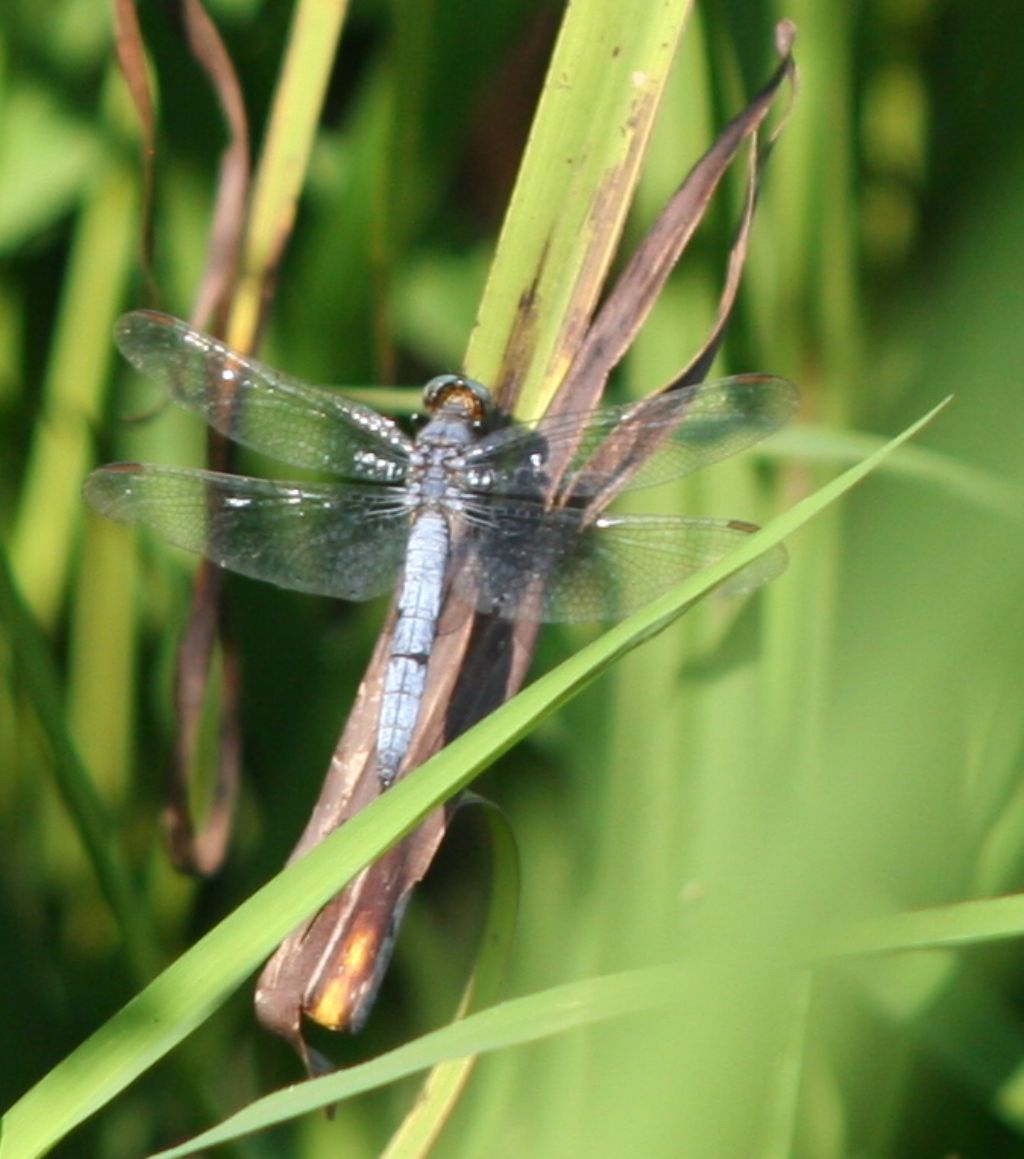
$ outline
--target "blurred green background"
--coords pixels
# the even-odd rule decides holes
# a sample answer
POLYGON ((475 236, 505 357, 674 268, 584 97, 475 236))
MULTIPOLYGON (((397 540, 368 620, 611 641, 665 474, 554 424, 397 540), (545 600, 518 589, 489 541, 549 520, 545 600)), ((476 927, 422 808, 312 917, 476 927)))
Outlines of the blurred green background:
MULTIPOLYGON (((745 608, 714 601, 629 658, 488 773, 479 788, 507 811, 520 841, 525 891, 509 994, 692 951, 696 965, 684 1009, 483 1059, 438 1153, 468 1155, 1012 1156, 1024 1153, 1024 945, 1017 939, 804 968, 807 945, 832 922, 1013 892, 1024 884, 1022 437, 1024 433, 1024 42, 1014 1, 796 0, 792 5, 714 0, 694 15, 663 107, 627 239, 635 241, 692 162, 770 72, 772 22, 786 15, 797 21, 801 92, 766 175, 746 285, 719 371, 770 370, 799 383, 802 421, 755 460, 720 467, 662 500, 710 515, 768 519, 862 452, 850 433, 890 436, 951 392, 956 399, 914 448, 791 544, 790 572, 745 608)), ((174 731, 169 687, 193 564, 161 544, 91 518, 77 496, 87 469, 111 458, 198 463, 204 434, 190 417, 153 411, 156 393, 117 363, 109 334, 116 315, 139 304, 137 132, 111 57, 110 13, 100 0, 8 0, 0 14, 0 534, 18 589, 42 633, 30 640, 6 598, 0 640, 0 1100, 5 1107, 133 995, 149 969, 165 964, 279 868, 302 828, 384 613, 230 581, 231 617, 244 651, 245 781, 236 840, 223 874, 200 885, 169 870, 157 820, 174 731), (144 923, 155 925, 161 960, 132 964, 98 885, 65 777, 76 751, 103 802, 104 845, 126 859, 144 923)), ((505 0, 468 11, 456 0, 360 0, 350 12, 295 236, 283 263, 264 358, 313 382, 410 384, 459 365, 561 12, 557 3, 505 0)), ((164 1146, 299 1073, 288 1049, 255 1028, 246 989, 192 1039, 62 1144, 58 1154, 119 1158, 164 1146)), ((340 1063, 356 1061, 445 1020, 473 954, 487 865, 472 824, 461 825, 410 915, 377 1010, 358 1039, 317 1040, 340 1063)), ((210 94, 170 23, 155 7, 142 13, 160 94, 155 264, 163 308, 185 315, 201 268, 222 127, 210 94)), ((699 344, 714 312, 736 199, 726 195, 691 248, 614 388, 637 392, 659 386, 699 344)), ((373 1155, 413 1096, 402 1086, 236 1147, 241 1155, 373 1155)), ((291 9, 287 3, 224 0, 209 7, 239 70, 258 142, 291 9)), ((537 666, 552 665, 597 629, 546 633, 537 666)))

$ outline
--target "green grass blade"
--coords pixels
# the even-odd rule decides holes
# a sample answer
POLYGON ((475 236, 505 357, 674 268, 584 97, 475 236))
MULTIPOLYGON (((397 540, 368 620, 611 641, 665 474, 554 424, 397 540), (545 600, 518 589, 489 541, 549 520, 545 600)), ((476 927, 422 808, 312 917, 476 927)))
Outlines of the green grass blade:
POLYGON ((1024 894, 1014 894, 1009 896, 969 901, 922 910, 877 917, 852 930, 838 935, 828 950, 830 954, 853 955, 874 954, 913 950, 935 949, 977 944, 1024 935, 1024 894))
POLYGON ((690 5, 690 0, 653 4, 645 0, 626 0, 616 4, 573 4, 568 7, 552 59, 466 357, 465 370, 481 381, 499 385, 502 370, 513 371, 523 387, 519 397, 520 414, 542 414, 551 392, 562 378, 600 290, 619 238, 652 125, 690 5))
POLYGON ((257 333, 266 295, 266 284, 281 258, 293 226, 299 196, 303 185, 347 8, 347 0, 302 0, 296 8, 263 150, 253 184, 252 204, 228 334, 230 343, 248 349, 257 333))
POLYGON ((413 1074, 441 1059, 452 1059, 521 1044, 565 1031, 664 1005, 679 990, 676 972, 666 969, 647 969, 575 982, 506 1002, 427 1035, 364 1064, 279 1091, 256 1102, 222 1124, 178 1147, 160 1152, 150 1159, 177 1159, 205 1147, 231 1140, 308 1112, 333 1105, 342 1100, 413 1074))
POLYGON ((45 420, 36 427, 11 540, 10 557, 16 579, 35 615, 47 626, 53 623, 61 605, 71 560, 71 550, 83 511, 79 488, 92 460, 92 429, 98 421, 102 396, 114 352, 109 335, 119 309, 133 258, 135 193, 131 176, 124 167, 113 161, 101 169, 78 217, 44 382, 45 420))

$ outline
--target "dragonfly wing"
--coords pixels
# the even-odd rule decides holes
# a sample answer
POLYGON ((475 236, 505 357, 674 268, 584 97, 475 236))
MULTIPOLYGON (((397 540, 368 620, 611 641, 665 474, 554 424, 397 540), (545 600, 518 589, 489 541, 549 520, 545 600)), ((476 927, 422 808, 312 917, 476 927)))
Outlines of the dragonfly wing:
POLYGON ((403 558, 409 520, 400 495, 380 488, 279 482, 208 471, 137 464, 114 464, 91 472, 82 489, 88 503, 102 514, 120 522, 146 524, 175 545, 203 555, 230 570, 286 588, 351 600, 367 599, 392 588, 403 558))
POLYGON ((390 419, 330 391, 313 387, 236 352, 219 341, 170 316, 152 311, 136 311, 121 317, 115 328, 115 340, 123 355, 144 375, 160 384, 175 402, 197 413, 228 438, 296 466, 327 470, 357 481, 397 483, 403 480, 412 443, 390 419))
MULTIPOLYGON (((463 598, 479 610, 509 618, 528 618, 552 622, 580 622, 618 619, 660 595, 679 582, 721 560, 758 528, 748 523, 660 516, 603 516, 583 528, 578 511, 531 509, 524 503, 517 514, 508 509, 497 512, 499 518, 477 525, 467 537, 455 582, 463 598)), ((777 577, 786 568, 787 554, 778 544, 733 576, 723 588, 731 594, 744 594, 777 577)))
POLYGON ((535 422, 494 431, 466 452, 467 463, 478 471, 487 491, 496 494, 521 495, 530 488, 544 487, 550 463, 566 468, 559 491, 582 501, 606 492, 611 481, 622 479, 622 486, 612 486, 612 492, 650 486, 681 477, 744 450, 784 425, 799 405, 796 388, 786 380, 764 375, 740 375, 669 391, 632 404, 601 409, 587 414, 556 414, 535 422))

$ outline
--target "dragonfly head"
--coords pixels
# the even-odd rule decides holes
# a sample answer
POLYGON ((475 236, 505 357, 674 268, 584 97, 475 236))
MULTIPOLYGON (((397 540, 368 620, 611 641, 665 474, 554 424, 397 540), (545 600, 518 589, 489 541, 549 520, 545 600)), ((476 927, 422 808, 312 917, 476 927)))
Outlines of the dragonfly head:
POLYGON ((445 374, 433 378, 424 386, 423 399, 424 407, 434 417, 444 410, 466 419, 478 427, 491 415, 493 403, 489 390, 482 384, 465 376, 454 374, 445 374))

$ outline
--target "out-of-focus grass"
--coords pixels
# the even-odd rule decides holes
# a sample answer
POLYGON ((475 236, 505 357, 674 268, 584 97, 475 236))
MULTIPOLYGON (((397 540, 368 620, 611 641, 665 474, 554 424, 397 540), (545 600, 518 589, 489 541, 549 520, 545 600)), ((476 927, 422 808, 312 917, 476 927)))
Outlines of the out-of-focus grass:
MULTIPOLYGON (((746 610, 708 605, 632 657, 502 762, 483 787, 509 811, 520 840, 525 890, 511 994, 682 954, 700 966, 679 1012, 585 1031, 483 1060, 440 1152, 470 1154, 836 1155, 1016 1154, 1024 1128, 1019 940, 801 967, 817 934, 851 921, 1019 890, 1024 866, 1020 524, 950 477, 943 487, 896 472, 867 482, 832 518, 793 539, 791 571, 746 610)), ((233 614, 246 654, 247 784, 237 847, 221 881, 201 888, 171 877, 157 838, 159 784, 172 736, 166 697, 176 631, 185 614, 187 563, 155 543, 91 526, 77 500, 78 477, 95 457, 195 462, 202 435, 180 414, 126 426, 154 397, 112 362, 110 321, 138 299, 131 263, 133 155, 110 75, 102 6, 66 3, 45 38, 26 4, 5 7, 0 153, 0 529, 25 599, 41 619, 63 694, 63 717, 41 724, 6 629, 0 634, 0 974, 6 1042, 0 1078, 6 1106, 131 996, 139 983, 57 788, 54 729, 70 734, 110 813, 108 839, 169 960, 278 868, 299 832, 381 615, 234 583, 233 614)), ((744 299, 722 370, 769 369, 799 382, 807 420, 884 435, 954 391, 957 399, 922 440, 930 448, 1011 488, 1022 486, 1019 273, 1024 264, 1024 152, 1012 111, 1020 107, 1024 48, 1001 31, 1014 5, 923 7, 879 0, 857 18, 819 0, 788 7, 707 4, 689 31, 643 185, 638 215, 649 218, 687 165, 769 68, 770 20, 788 14, 800 24, 801 97, 768 171, 744 299)), ((267 357, 315 381, 410 381, 459 362, 557 12, 509 0, 466 19, 458 4, 358 6, 352 14, 294 243, 282 271, 267 357)), ((292 1057, 254 1028, 244 992, 206 1026, 187 1059, 164 1062, 64 1145, 66 1155, 140 1155, 296 1076, 292 1057)), ((152 21, 164 123, 157 264, 170 309, 184 310, 200 258, 218 137, 212 108, 168 30, 152 21)), ((479 886, 449 864, 417 904, 378 1009, 361 1039, 331 1041, 333 1056, 354 1062, 420 1032, 446 997, 431 993, 423 964, 470 954, 473 934, 458 917, 479 886)), ((716 296, 728 213, 720 214, 674 281, 623 377, 630 391, 653 387, 698 341, 716 296)), ((833 473, 827 457, 787 453, 723 467, 656 501, 718 515, 764 518, 833 473)), ((344 1107, 333 1124, 314 1117, 249 1153, 374 1154, 405 1107, 405 1088, 344 1107)), ((227 4, 213 10, 238 61, 257 126, 276 71, 279 15, 227 4)), ((584 637, 551 632, 537 662, 546 665, 584 637)))

